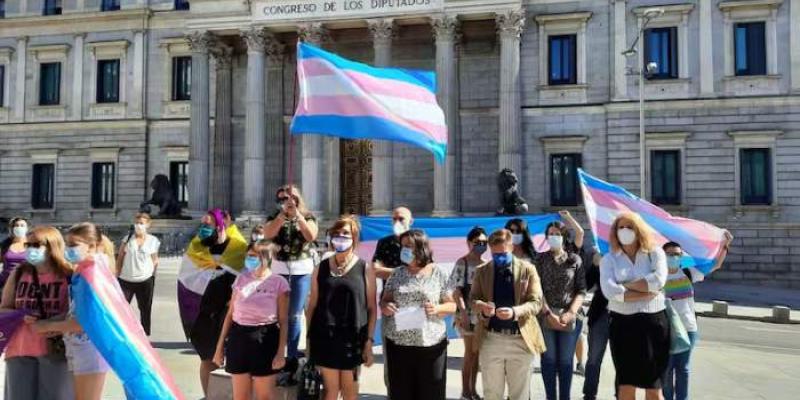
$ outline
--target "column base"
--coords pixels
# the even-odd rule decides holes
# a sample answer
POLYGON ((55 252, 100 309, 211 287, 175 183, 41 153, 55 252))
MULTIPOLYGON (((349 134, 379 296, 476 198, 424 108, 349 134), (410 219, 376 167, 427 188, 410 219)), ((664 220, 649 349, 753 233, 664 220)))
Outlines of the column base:
POLYGON ((452 210, 434 210, 431 214, 432 217, 438 218, 455 217, 459 216, 460 213, 456 211, 452 210))

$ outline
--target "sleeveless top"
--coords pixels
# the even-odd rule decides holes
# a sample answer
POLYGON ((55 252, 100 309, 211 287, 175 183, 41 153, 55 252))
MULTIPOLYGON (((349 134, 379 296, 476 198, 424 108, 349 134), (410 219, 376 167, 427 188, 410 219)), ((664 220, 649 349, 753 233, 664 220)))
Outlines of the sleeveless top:
POLYGON ((364 334, 368 323, 368 316, 366 286, 366 262, 361 259, 357 260, 354 266, 342 276, 334 276, 331 272, 331 262, 332 256, 320 262, 317 278, 318 292, 317 304, 312 319, 312 327, 327 327, 331 329, 341 329, 350 330, 364 334))
MULTIPOLYGON (((45 319, 66 313, 69 306, 69 286, 67 278, 52 272, 38 275, 39 285, 34 284, 33 275, 26 271, 20 275, 16 285, 15 302, 15 308, 28 310, 32 314, 36 315, 40 314, 37 292, 42 291, 42 305, 46 315, 39 318, 45 319)), ((47 354, 46 338, 33 331, 30 325, 22 324, 11 338, 5 351, 6 358, 26 356, 33 357, 43 356, 47 354)))
POLYGON ((3 265, 2 272, 0 272, 0 289, 2 287, 17 267, 21 264, 26 261, 26 252, 23 250, 22 252, 18 252, 12 251, 9 247, 9 250, 3 254, 2 261, 3 265))

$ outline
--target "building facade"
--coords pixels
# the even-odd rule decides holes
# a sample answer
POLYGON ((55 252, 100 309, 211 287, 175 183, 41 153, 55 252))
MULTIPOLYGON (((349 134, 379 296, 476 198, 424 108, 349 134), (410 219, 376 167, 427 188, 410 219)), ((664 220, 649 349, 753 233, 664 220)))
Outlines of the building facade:
POLYGON ((496 173, 509 166, 520 176, 520 189, 535 214, 566 208, 581 216, 583 209, 575 171, 577 167, 639 193, 639 93, 637 65, 652 63, 643 90, 646 101, 646 196, 671 212, 728 227, 736 237, 733 250, 717 279, 800 288, 800 182, 800 0, 529 0, 311 0, 293 1, 217 0, 0 0, 0 214, 63 223, 89 219, 108 224, 125 223, 151 193, 149 186, 157 175, 167 175, 178 197, 192 213, 216 206, 230 208, 243 219, 257 220, 274 210, 274 190, 287 180, 300 185, 313 211, 329 217, 345 211, 380 214, 402 203, 421 215, 491 215, 498 205, 496 173), (428 152, 401 144, 336 140, 310 135, 292 137, 287 131, 297 99, 295 64, 297 40, 310 42, 352 59, 377 65, 436 70, 439 101, 450 129, 447 163, 437 166, 428 152), (638 53, 628 52, 653 6, 664 11, 647 23, 638 53))

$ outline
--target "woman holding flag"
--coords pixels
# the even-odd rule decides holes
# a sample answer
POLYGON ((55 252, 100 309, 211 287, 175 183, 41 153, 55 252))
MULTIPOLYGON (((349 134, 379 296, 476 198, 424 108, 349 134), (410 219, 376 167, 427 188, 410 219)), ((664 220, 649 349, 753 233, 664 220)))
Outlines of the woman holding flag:
POLYGON ((663 376, 669 360, 670 340, 670 326, 665 310, 665 299, 663 289, 668 275, 665 252, 655 244, 652 232, 640 216, 631 212, 623 212, 618 215, 611 226, 608 239, 610 250, 601 261, 600 272, 600 282, 603 292, 609 300, 610 322, 609 332, 612 357, 616 368, 619 400, 635 400, 637 387, 645 389, 646 400, 660 400, 663 376))
POLYGON ((30 313, 12 336, 5 350, 6 370, 5 398, 18 400, 69 400, 74 398, 72 379, 65 359, 54 352, 54 345, 59 345, 63 350, 63 339, 51 333, 37 332, 32 324, 35 320, 56 317, 63 318, 69 308, 68 290, 69 278, 72 270, 70 265, 64 258, 64 241, 58 230, 52 227, 37 227, 27 234, 25 260, 9 277, 3 292, 0 313, 12 312, 16 310, 26 310, 30 313))

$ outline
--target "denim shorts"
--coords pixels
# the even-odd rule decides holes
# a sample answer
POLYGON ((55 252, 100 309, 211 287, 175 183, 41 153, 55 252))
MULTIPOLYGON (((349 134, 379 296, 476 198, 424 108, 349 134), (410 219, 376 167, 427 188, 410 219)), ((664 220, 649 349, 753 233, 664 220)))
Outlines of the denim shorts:
POLYGON ((64 336, 68 369, 75 375, 82 375, 104 373, 108 372, 110 368, 103 357, 89 339, 85 333, 79 334, 70 334, 64 336))

